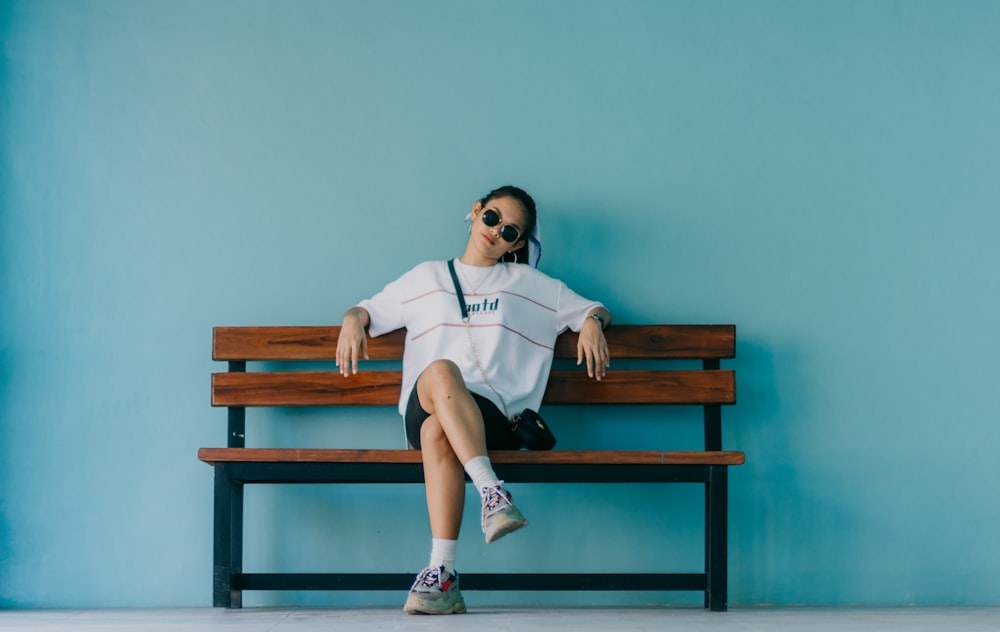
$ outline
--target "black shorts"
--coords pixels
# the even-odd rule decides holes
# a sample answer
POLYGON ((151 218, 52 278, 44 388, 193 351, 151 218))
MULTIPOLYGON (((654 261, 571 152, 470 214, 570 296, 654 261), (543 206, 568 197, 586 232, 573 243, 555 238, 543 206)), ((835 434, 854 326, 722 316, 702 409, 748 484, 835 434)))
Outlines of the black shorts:
MULTIPOLYGON (((487 448, 491 450, 515 450, 520 448, 520 441, 516 434, 510 429, 506 418, 496 405, 490 400, 475 393, 471 393, 483 416, 485 427, 487 448)), ((410 445, 416 449, 420 449, 420 429, 423 423, 429 415, 420 405, 416 387, 415 385, 408 400, 404 418, 405 422, 406 437, 410 445)))

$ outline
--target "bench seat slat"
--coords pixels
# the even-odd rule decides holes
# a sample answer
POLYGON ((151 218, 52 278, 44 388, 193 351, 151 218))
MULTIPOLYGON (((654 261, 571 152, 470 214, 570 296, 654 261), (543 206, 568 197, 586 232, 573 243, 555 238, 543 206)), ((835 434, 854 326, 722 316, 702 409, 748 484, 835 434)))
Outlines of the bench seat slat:
MULTIPOLYGON (((744 463, 744 453, 733 451, 692 451, 564 450, 542 451, 505 451, 490 451, 490 460, 498 464, 526 464, 651 465, 739 465, 744 463)), ((397 463, 416 464, 421 463, 421 452, 417 450, 387 449, 318 449, 266 448, 203 448, 198 451, 199 459, 207 463, 226 462, 328 463, 397 463)))
POLYGON ((552 371, 543 400, 545 404, 646 404, 691 405, 734 404, 736 400, 735 387, 735 373, 730 370, 681 370, 659 371, 645 370, 609 371, 600 382, 588 376, 583 369, 567 371, 552 371))
MULTIPOLYGON (((735 325, 614 325, 605 332, 612 359, 726 359, 735 357, 735 325)), ((274 326, 270 327, 216 327, 213 331, 213 359, 223 361, 334 361, 340 326, 274 326)), ((369 355, 372 360, 399 360, 403 354, 405 330, 398 330, 369 340, 369 355)), ((567 332, 559 337, 555 350, 558 359, 576 359, 577 333, 567 332)))
MULTIPOLYGON (((301 371, 291 372, 218 373, 212 375, 212 405, 217 406, 365 406, 393 405, 398 404, 401 374, 397 371, 363 371, 348 378, 335 371, 301 371)), ((592 404, 735 404, 735 377, 732 370, 609 371, 601 383, 589 378, 583 369, 568 371, 555 371, 551 373, 544 400, 545 404, 573 404, 585 402, 592 404)))
POLYGON ((335 371, 303 371, 289 372, 217 373, 212 375, 212 406, 388 406, 397 404, 399 399, 401 373, 397 371, 363 371, 348 378, 335 371))

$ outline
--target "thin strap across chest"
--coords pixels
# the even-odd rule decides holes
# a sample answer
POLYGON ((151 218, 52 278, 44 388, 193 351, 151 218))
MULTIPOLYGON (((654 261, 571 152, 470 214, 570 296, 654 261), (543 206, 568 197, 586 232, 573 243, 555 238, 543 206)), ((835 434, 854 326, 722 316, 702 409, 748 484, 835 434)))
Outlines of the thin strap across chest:
POLYGON ((448 260, 448 267, 454 286, 461 311, 463 322, 468 323, 468 310, 464 299, 464 295, 455 270, 454 260, 448 260))

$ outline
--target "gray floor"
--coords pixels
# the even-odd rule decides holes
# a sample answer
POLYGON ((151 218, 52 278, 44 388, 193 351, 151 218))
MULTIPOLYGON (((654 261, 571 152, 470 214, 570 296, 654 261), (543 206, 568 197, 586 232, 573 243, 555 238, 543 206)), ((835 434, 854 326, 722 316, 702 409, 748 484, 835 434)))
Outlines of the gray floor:
POLYGON ((902 630, 909 632, 967 632, 1000 630, 1000 607, 977 608, 827 609, 812 608, 792 609, 770 608, 734 609, 726 613, 712 613, 699 609, 482 608, 470 610, 469 614, 446 617, 422 617, 405 615, 398 609, 251 608, 231 611, 212 609, 49 610, 0 610, 0 629, 37 632, 72 631, 128 631, 149 632, 183 630, 187 632, 211 631, 223 629, 243 632, 359 630, 462 630, 523 632, 559 628, 587 631, 644 630, 805 632, 820 631, 850 632, 859 631, 902 630))

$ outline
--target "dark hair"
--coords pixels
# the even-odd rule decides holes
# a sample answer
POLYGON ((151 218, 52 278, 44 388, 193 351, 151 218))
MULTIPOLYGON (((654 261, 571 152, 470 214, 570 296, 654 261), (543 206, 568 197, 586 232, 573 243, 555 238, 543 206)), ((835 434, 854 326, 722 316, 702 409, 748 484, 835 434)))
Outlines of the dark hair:
POLYGON ((537 212, 534 200, 527 192, 520 188, 512 185, 506 185, 493 190, 483 198, 479 200, 480 204, 485 207, 491 200, 507 197, 513 198, 518 201, 525 213, 526 219, 526 225, 521 227, 520 239, 524 241, 524 245, 515 252, 505 254, 500 261, 514 261, 520 263, 528 263, 528 238, 534 228, 537 221, 537 212))

